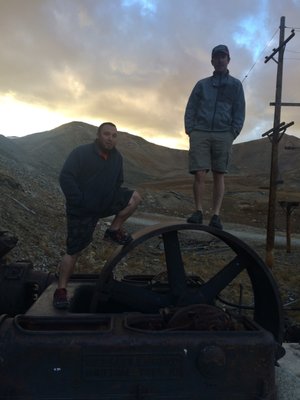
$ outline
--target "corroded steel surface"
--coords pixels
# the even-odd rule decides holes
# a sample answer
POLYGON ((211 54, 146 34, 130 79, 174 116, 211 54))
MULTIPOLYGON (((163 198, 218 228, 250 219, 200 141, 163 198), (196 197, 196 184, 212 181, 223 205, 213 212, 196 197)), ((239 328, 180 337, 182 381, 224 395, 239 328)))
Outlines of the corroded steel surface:
POLYGON ((55 400, 216 400, 277 400, 274 363, 281 355, 282 319, 280 298, 276 284, 269 270, 255 253, 244 243, 230 234, 199 225, 183 224, 169 224, 150 227, 136 234, 132 243, 125 247, 120 247, 107 262, 99 276, 73 276, 68 288, 73 299, 69 310, 55 310, 52 305, 53 293, 57 286, 53 275, 34 271, 30 262, 19 262, 0 266, 0 310, 0 400, 55 400), (189 230, 204 232, 220 239, 233 250, 234 256, 220 271, 207 281, 186 275, 178 232, 189 230), (113 269, 137 246, 156 236, 162 236, 167 280, 160 276, 126 276, 119 281, 114 278, 113 269), (243 271, 247 272, 251 280, 254 296, 254 320, 215 306, 215 301, 221 291, 227 286, 243 271))
MULTIPOLYGON (((134 236, 134 240, 127 246, 118 248, 102 269, 91 305, 91 311, 96 310, 98 302, 102 299, 106 292, 112 289, 113 285, 112 273, 117 264, 136 247, 153 237, 161 235, 163 239, 167 270, 174 306, 185 299, 185 304, 202 303, 210 304, 220 292, 234 280, 242 271, 246 270, 251 280, 255 303, 254 308, 254 320, 273 334, 278 342, 282 344, 283 328, 282 306, 278 288, 270 271, 256 253, 242 241, 227 232, 218 230, 201 225, 173 223, 169 224, 150 226, 140 231, 134 236), (184 268, 182 261, 180 245, 177 232, 189 230, 207 232, 223 241, 237 256, 207 282, 199 288, 196 294, 188 298, 189 291, 187 289, 184 268)), ((152 302, 159 302, 158 298, 153 296, 152 302)), ((139 295, 144 291, 140 290, 139 295)))

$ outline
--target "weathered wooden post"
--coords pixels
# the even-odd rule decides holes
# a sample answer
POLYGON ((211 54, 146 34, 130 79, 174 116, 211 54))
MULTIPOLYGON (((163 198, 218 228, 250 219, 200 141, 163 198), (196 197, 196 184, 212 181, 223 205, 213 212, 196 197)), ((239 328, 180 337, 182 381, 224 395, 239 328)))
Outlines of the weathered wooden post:
POLYGON ((286 249, 287 253, 291 253, 291 216, 294 210, 298 207, 300 203, 299 202, 287 201, 279 201, 279 203, 283 210, 285 211, 286 215, 286 249))
POLYGON ((288 41, 295 35, 294 30, 286 40, 284 39, 285 25, 285 17, 281 17, 280 26, 280 30, 279 45, 277 49, 274 49, 271 55, 265 58, 265 64, 271 59, 277 63, 277 77, 276 82, 275 105, 273 129, 265 133, 263 136, 267 135, 271 141, 272 145, 271 160, 270 182, 269 193, 268 217, 267 224, 266 253, 266 264, 271 268, 274 266, 274 257, 273 253, 275 240, 275 225, 276 203, 277 190, 278 170, 278 145, 282 135, 280 135, 280 129, 284 123, 280 123, 281 115, 282 82, 283 72, 283 59, 285 47, 288 41), (273 57, 278 53, 278 58, 277 60, 273 57))

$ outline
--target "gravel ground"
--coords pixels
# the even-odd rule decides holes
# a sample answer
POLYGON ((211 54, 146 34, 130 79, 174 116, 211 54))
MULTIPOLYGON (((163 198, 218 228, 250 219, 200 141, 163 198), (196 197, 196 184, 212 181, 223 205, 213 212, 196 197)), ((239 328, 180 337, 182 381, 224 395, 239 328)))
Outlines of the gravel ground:
POLYGON ((279 361, 279 366, 276 370, 276 379, 278 391, 278 400, 300 400, 300 343, 285 343, 284 346, 286 353, 284 357, 279 361))

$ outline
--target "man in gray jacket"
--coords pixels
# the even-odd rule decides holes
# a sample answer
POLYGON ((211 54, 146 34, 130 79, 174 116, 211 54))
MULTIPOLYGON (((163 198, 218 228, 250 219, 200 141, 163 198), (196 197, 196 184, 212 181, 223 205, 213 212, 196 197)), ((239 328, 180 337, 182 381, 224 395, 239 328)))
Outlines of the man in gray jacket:
POLYGON ((219 215, 225 191, 224 175, 227 171, 231 153, 232 143, 242 129, 245 117, 245 101, 243 89, 241 82, 230 75, 227 67, 230 61, 230 54, 227 46, 219 45, 213 48, 211 62, 214 68, 214 74, 197 82, 188 100, 185 113, 185 130, 189 137, 190 142, 189 159, 189 172, 194 175, 193 191, 196 211, 187 219, 188 223, 203 224, 203 200, 206 174, 211 168, 213 175, 213 194, 212 215, 209 226, 219 229, 223 229, 219 215))

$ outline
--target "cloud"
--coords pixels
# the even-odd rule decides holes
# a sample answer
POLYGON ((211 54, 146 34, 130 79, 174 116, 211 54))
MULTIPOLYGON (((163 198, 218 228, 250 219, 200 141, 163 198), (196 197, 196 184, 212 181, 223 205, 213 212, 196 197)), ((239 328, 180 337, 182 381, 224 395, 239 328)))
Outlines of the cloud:
MULTIPOLYGON (((212 47, 220 43, 228 44, 231 54, 230 73, 243 81, 247 103, 247 119, 239 141, 259 138, 263 132, 272 127, 274 108, 268 104, 275 98, 277 64, 272 60, 264 64, 264 59, 278 46, 280 18, 284 15, 286 20, 285 36, 289 35, 292 27, 299 29, 300 11, 299 1, 285 0, 241 1, 230 0, 226 2, 190 0, 59 0, 25 0, 1 1, 0 26, 1 41, 0 46, 0 99, 12 92, 16 101, 33 106, 42 107, 71 120, 115 121, 120 129, 125 128, 150 140, 175 139, 179 146, 188 147, 183 127, 183 114, 188 97, 196 81, 212 73, 210 61, 212 47)), ((298 91, 300 71, 300 47, 299 30, 295 30, 297 35, 286 45, 283 84, 283 101, 299 102, 298 91)), ((288 133, 300 135, 300 115, 296 107, 282 108, 282 118, 295 121, 295 125, 288 133)), ((0 132, 5 134, 8 124, 0 121, 0 132)), ((23 126, 24 133, 28 133, 30 128, 23 126)))
POLYGON ((237 29, 233 36, 234 40, 238 46, 246 48, 250 52, 252 53, 254 60, 258 59, 267 42, 269 38, 269 33, 266 27, 266 22, 268 18, 268 4, 267 0, 263 0, 259 2, 258 9, 255 13, 250 13, 244 17, 239 21, 237 29))
POLYGON ((123 7, 129 7, 136 6, 140 7, 140 12, 142 16, 146 16, 150 15, 150 16, 155 14, 157 9, 157 2, 152 0, 122 0, 121 4, 122 4, 123 7))

